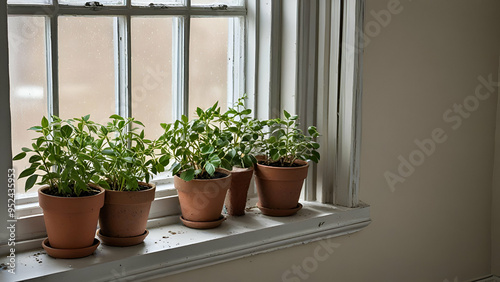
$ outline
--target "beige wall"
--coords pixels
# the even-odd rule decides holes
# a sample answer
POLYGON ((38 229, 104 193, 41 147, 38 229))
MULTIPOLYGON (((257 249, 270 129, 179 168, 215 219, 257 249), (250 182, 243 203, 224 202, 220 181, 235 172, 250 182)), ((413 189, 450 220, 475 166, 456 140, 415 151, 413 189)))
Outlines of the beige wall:
MULTIPOLYGON (((320 263, 318 269, 305 281, 444 281, 465 280, 482 277, 491 273, 491 205, 493 170, 494 140, 497 98, 496 94, 479 103, 477 110, 471 112, 461 125, 443 120, 443 114, 455 104, 460 105, 466 98, 472 103, 479 76, 497 75, 500 44, 500 1, 441 0, 413 1, 401 1, 402 11, 392 17, 390 23, 377 34, 372 30, 372 38, 366 49, 364 66, 363 135, 361 169, 361 199, 371 204, 373 223, 360 233, 335 239, 339 245, 329 259, 320 263), (403 183, 397 183, 392 193, 383 175, 387 170, 396 173, 400 155, 406 159, 417 147, 413 140, 431 138, 431 131, 440 127, 447 137, 403 183)), ((163 281, 281 281, 282 273, 311 255, 318 242, 259 255, 168 277, 163 281)), ((367 0, 367 23, 375 20, 371 12, 385 9, 389 0, 367 0)), ((499 185, 496 185, 497 198, 495 204, 499 205, 499 185)))

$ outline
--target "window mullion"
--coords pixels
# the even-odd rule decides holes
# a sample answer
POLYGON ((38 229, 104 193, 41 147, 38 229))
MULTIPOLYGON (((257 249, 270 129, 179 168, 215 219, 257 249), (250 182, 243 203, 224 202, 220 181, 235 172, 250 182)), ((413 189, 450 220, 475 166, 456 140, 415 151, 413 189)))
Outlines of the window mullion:
POLYGON ((172 47, 173 69, 172 73, 173 75, 172 87, 173 99, 173 119, 180 119, 182 115, 188 115, 189 87, 189 47, 190 25, 190 15, 174 19, 173 30, 173 49, 172 47))
POLYGON ((114 36, 115 48, 115 79, 116 113, 122 116, 127 117, 132 115, 131 102, 131 51, 130 16, 122 16, 115 19, 114 36))
MULTIPOLYGON (((47 111, 49 118, 53 115, 59 116, 59 75, 58 52, 58 17, 57 13, 52 13, 46 21, 45 30, 46 53, 47 85, 47 111)), ((58 1, 54 0, 54 10, 57 11, 58 1)))

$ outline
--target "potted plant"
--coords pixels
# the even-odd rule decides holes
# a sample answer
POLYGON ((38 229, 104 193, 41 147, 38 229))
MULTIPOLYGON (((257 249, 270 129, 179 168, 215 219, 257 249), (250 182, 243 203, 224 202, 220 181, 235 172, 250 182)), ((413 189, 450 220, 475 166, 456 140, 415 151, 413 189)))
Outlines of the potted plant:
POLYGON ((272 216, 287 216, 295 214, 303 206, 298 203, 304 180, 307 176, 309 164, 306 160, 310 160, 317 163, 321 157, 318 152, 319 144, 313 140, 320 136, 315 126, 310 126, 308 130, 309 135, 305 135, 298 127, 298 116, 293 116, 284 110, 284 119, 279 118, 263 121, 269 130, 267 134, 261 131, 260 138, 258 145, 263 155, 258 158, 258 162, 255 169, 255 178, 257 190, 259 197, 258 207, 264 214, 272 216))
POLYGON ((159 161, 155 155, 155 142, 145 138, 144 129, 140 131, 136 126, 145 127, 141 122, 132 118, 124 118, 118 115, 112 115, 106 126, 101 126, 98 132, 99 143, 103 157, 100 170, 101 186, 106 189, 104 206, 100 211, 98 236, 104 244, 116 246, 129 246, 141 243, 148 234, 146 226, 152 201, 155 197, 155 185, 148 182, 154 174, 164 171, 164 167, 169 164, 169 155, 164 155, 159 161))
POLYGON ((182 215, 181 220, 188 227, 204 229, 219 226, 225 218, 221 214, 225 196, 231 184, 230 164, 225 158, 231 134, 222 130, 220 124, 215 124, 217 117, 221 114, 216 102, 213 106, 204 111, 197 107, 197 118, 190 121, 183 115, 181 119, 169 124, 160 124, 166 132, 158 139, 163 143, 162 153, 172 156, 175 161, 171 168, 174 178, 174 185, 178 192, 182 215))
POLYGON ((46 117, 42 118, 40 126, 36 126, 29 128, 40 134, 39 138, 35 138, 31 148, 22 148, 22 152, 16 155, 13 159, 18 160, 30 155, 29 161, 31 165, 20 174, 19 178, 28 177, 25 188, 28 191, 35 183, 43 185, 38 191, 39 201, 40 206, 43 210, 48 239, 44 240, 42 245, 49 255, 59 258, 75 258, 82 257, 92 254, 99 244, 99 240, 94 238, 100 209, 104 202, 104 191, 100 186, 91 183, 97 181, 98 177, 95 172, 100 166, 100 153, 96 148, 95 134, 97 133, 97 125, 89 119, 89 115, 79 118, 63 120, 53 115, 51 123, 46 117))
POLYGON ((226 196, 225 203, 226 210, 230 215, 237 216, 245 215, 245 209, 248 189, 254 172, 253 166, 257 161, 253 153, 254 145, 257 141, 259 137, 258 133, 262 128, 261 122, 250 117, 251 110, 246 108, 244 102, 246 95, 242 96, 244 97, 239 98, 235 105, 223 114, 220 118, 226 130, 232 134, 232 139, 229 145, 230 149, 226 155, 226 159, 230 162, 233 167, 231 172, 232 176, 231 186, 226 196))

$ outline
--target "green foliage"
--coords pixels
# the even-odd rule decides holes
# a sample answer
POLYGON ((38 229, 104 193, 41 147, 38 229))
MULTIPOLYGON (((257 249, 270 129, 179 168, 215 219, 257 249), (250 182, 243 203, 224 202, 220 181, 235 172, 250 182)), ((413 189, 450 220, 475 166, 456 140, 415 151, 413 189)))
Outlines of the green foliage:
POLYGON ((292 115, 284 110, 284 120, 280 118, 262 121, 266 125, 269 132, 265 132, 261 131, 259 140, 257 144, 261 153, 266 156, 265 164, 272 164, 277 163, 281 166, 292 166, 296 159, 305 160, 310 160, 317 163, 320 159, 320 155, 318 151, 320 145, 313 140, 320 136, 315 126, 309 126, 308 131, 309 135, 305 135, 299 127, 297 115, 292 115))
POLYGON ((144 131, 144 125, 139 121, 132 118, 124 118, 118 115, 112 115, 107 125, 99 127, 97 145, 99 146, 103 156, 103 160, 98 170, 101 177, 98 182, 103 188, 119 191, 134 191, 139 190, 138 181, 149 183, 153 175, 164 171, 165 167, 169 164, 170 157, 166 155, 159 159, 155 156, 156 142, 145 138, 144 131))
POLYGON ((95 137, 98 131, 99 126, 94 122, 90 120, 88 115, 81 118, 62 120, 56 116, 52 116, 52 122, 45 117, 42 118, 40 126, 34 126, 29 129, 39 133, 39 137, 35 138, 30 148, 23 147, 21 152, 14 157, 13 160, 20 160, 29 155, 30 167, 26 168, 19 176, 19 178, 28 177, 25 187, 26 191, 33 187, 34 184, 49 185, 52 190, 57 190, 57 194, 61 196, 79 196, 85 191, 89 190, 87 184, 96 179, 95 175, 100 166, 101 159, 99 150, 97 150, 95 137))
POLYGON ((261 122, 251 117, 251 109, 246 109, 244 102, 247 97, 245 94, 243 97, 239 98, 235 105, 226 112, 220 116, 220 120, 223 124, 226 131, 230 132, 232 136, 232 140, 229 145, 229 150, 225 158, 230 162, 232 166, 247 168, 252 167, 257 161, 254 155, 254 146, 258 139, 260 130, 263 128, 261 122))
POLYGON ((162 145, 161 152, 163 156, 171 156, 175 161, 171 168, 173 174, 187 181, 194 179, 209 179, 213 177, 217 168, 225 168, 230 170, 232 167, 231 163, 225 158, 231 138, 231 132, 221 130, 221 124, 218 120, 220 113, 220 109, 217 102, 213 106, 204 111, 200 108, 196 109, 197 118, 193 120, 189 121, 187 117, 183 115, 181 119, 169 124, 160 124, 165 131, 159 139, 162 145))

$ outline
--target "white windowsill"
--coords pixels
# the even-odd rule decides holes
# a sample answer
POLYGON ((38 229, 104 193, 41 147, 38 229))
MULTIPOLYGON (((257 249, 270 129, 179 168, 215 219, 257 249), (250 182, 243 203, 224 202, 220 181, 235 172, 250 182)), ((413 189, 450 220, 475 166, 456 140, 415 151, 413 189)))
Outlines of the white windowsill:
MULTIPOLYGON (((227 216, 227 220, 218 228, 206 230, 197 230, 184 227, 176 216, 150 220, 148 227, 150 234, 141 245, 122 248, 100 245, 93 255, 79 259, 55 259, 48 256, 41 248, 33 250, 16 253, 16 275, 0 269, 0 281, 15 281, 33 279, 33 281, 105 281, 127 277, 135 282, 164 276, 240 258, 254 254, 266 252, 295 245, 356 232, 367 226, 370 222, 369 206, 363 205, 357 208, 345 208, 311 202, 301 202, 305 206, 294 217, 266 217, 256 208, 249 209, 244 217, 235 217, 227 216)), ((8 258, 2 257, 0 263, 8 264, 8 258)))

